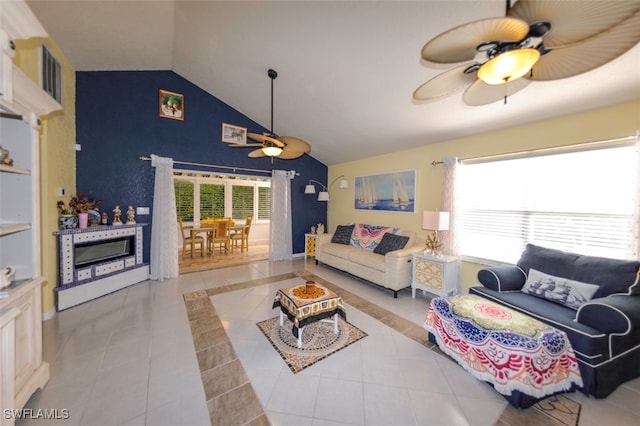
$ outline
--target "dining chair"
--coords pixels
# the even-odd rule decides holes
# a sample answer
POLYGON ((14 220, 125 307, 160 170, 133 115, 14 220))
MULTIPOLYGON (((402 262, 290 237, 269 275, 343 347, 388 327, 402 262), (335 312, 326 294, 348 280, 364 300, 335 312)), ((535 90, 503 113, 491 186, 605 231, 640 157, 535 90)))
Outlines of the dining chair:
POLYGON ((245 224, 238 232, 231 234, 231 239, 232 251, 240 244, 241 253, 246 248, 248 251, 248 241, 252 220, 252 216, 248 216, 246 219, 245 224))
POLYGON ((214 225, 213 230, 208 233, 208 251, 214 255, 215 245, 219 244, 221 251, 224 245, 225 253, 228 253, 231 245, 231 241, 229 233, 230 224, 230 220, 217 220, 214 225))
POLYGON ((198 245, 200 246, 200 250, 201 256, 204 256, 204 247, 205 241, 203 236, 197 235, 192 239, 190 231, 185 229, 183 222, 182 217, 178 217, 179 231, 182 238, 182 257, 184 258, 188 248, 191 253, 191 257, 193 257, 198 245), (186 230, 190 235, 184 235, 186 230))

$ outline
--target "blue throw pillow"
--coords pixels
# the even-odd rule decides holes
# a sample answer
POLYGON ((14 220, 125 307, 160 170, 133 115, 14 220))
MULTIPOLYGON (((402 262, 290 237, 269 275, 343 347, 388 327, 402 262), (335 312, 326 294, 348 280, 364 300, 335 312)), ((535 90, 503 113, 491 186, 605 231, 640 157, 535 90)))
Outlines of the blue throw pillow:
POLYGON ((332 237, 331 242, 346 245, 350 245, 351 237, 355 224, 351 225, 338 225, 334 234, 332 237))
POLYGON ((382 238, 381 242, 373 249, 374 253, 385 255, 389 252, 397 250, 404 248, 409 240, 409 236, 402 236, 390 233, 385 233, 382 238))

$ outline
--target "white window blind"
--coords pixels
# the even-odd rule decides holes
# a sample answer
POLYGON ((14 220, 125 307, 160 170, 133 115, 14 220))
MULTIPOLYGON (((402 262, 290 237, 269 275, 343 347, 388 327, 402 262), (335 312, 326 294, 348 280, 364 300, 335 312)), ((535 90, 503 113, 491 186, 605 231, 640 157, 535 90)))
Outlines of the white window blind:
POLYGON ((258 189, 258 220, 270 220, 271 202, 271 187, 261 186, 258 189))
POLYGON ((623 259, 637 259, 635 240, 633 236, 637 187, 638 163, 634 145, 625 146, 465 165, 460 168, 459 202, 461 207, 460 222, 460 245, 462 256, 513 263, 517 261, 527 243, 583 254, 623 259))
POLYGON ((254 186, 232 185, 232 213, 231 217, 234 219, 245 219, 249 216, 253 216, 254 210, 254 186))
POLYGON ((200 193, 200 218, 215 217, 225 217, 225 184, 210 184, 202 183, 199 185, 200 193))
POLYGON ((195 186, 194 182, 174 180, 175 195, 176 201, 176 208, 177 216, 182 218, 183 221, 193 221, 194 217, 194 190, 195 186))

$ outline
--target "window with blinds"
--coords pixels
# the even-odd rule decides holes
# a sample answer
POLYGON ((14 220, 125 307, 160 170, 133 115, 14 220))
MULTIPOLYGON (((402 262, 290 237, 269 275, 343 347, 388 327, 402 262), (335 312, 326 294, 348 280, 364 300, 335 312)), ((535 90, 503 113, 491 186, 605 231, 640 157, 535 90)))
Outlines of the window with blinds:
POLYGON ((234 219, 245 219, 249 216, 253 216, 254 210, 254 186, 232 185, 232 212, 231 217, 234 219))
POLYGON ((203 183, 199 185, 200 197, 200 218, 215 217, 225 217, 225 184, 211 184, 203 183))
POLYGON ((176 208, 177 216, 182 218, 183 221, 193 221, 194 217, 194 190, 195 186, 194 182, 186 181, 174 180, 174 184, 176 203, 176 208))
POLYGON ((260 186, 258 189, 258 220, 270 220, 271 202, 271 187, 260 186))
POLYGON ((459 229, 461 254, 466 257, 513 263, 518 260, 526 244, 529 243, 576 253, 623 259, 637 259, 636 246, 633 234, 637 192, 638 158, 633 145, 626 146, 463 165, 459 169, 459 203, 461 210, 459 229))
POLYGON ((47 93, 60 104, 62 104, 62 92, 61 67, 59 62, 47 48, 42 44, 42 56, 41 60, 42 68, 42 84, 43 90, 47 93))
POLYGON ((250 215, 254 218, 254 223, 267 223, 270 219, 270 202, 271 192, 270 183, 267 179, 259 178, 239 178, 211 175, 198 172, 180 171, 174 171, 174 183, 177 215, 182 216, 184 222, 197 222, 204 219, 214 217, 231 217, 242 222, 250 215))

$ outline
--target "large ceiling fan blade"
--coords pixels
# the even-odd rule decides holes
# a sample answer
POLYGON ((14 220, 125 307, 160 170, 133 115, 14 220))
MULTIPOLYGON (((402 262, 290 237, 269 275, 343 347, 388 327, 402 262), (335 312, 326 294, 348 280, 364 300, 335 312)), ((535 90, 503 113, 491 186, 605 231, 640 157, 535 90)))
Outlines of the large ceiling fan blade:
POLYGON ((311 152, 311 148, 310 144, 302 139, 296 137, 288 136, 280 136, 279 139, 287 145, 284 148, 285 151, 295 152, 302 153, 307 153, 311 152))
POLYGON ((531 80, 538 81, 555 80, 574 76, 592 70, 609 62, 621 55, 636 45, 640 39, 640 11, 630 18, 597 36, 572 45, 554 49, 543 57, 533 66, 531 80))
POLYGON ((246 144, 234 144, 229 146, 232 148, 238 148, 255 147, 262 147, 263 145, 264 144, 256 143, 250 143, 246 144))
POLYGON ((595 36, 624 21, 640 10, 640 2, 636 1, 609 0, 587 1, 547 0, 518 0, 513 7, 509 10, 508 15, 521 19, 531 24, 542 21, 550 22, 551 30, 544 40, 545 48, 555 48, 579 42, 595 36))
POLYGON ((473 63, 467 63, 440 74, 424 83, 413 92, 413 99, 417 101, 428 101, 440 98, 451 94, 461 89, 476 79, 476 73, 465 74, 464 71, 473 63))
POLYGON ((262 143, 271 143, 281 148, 285 146, 285 144, 279 140, 267 134, 247 133, 247 135, 249 138, 262 143))
POLYGON ((262 148, 251 151, 248 155, 248 157, 253 158, 257 158, 264 157, 266 156, 262 150, 262 148))
POLYGON ((473 60, 477 52, 476 47, 485 42, 491 41, 514 42, 522 40, 527 34, 529 30, 529 24, 521 19, 509 17, 505 18, 493 18, 474 21, 448 30, 431 39, 422 49, 422 59, 436 63, 454 63, 473 60))
POLYGON ((304 155, 305 153, 303 152, 289 151, 285 148, 277 157, 277 158, 286 160, 298 158, 304 155))
POLYGON ((521 78, 505 84, 499 85, 490 85, 478 79, 471 85, 468 87, 463 96, 463 100, 467 106, 480 106, 485 105, 504 99, 505 96, 510 96, 521 90, 531 83, 529 79, 521 78))

